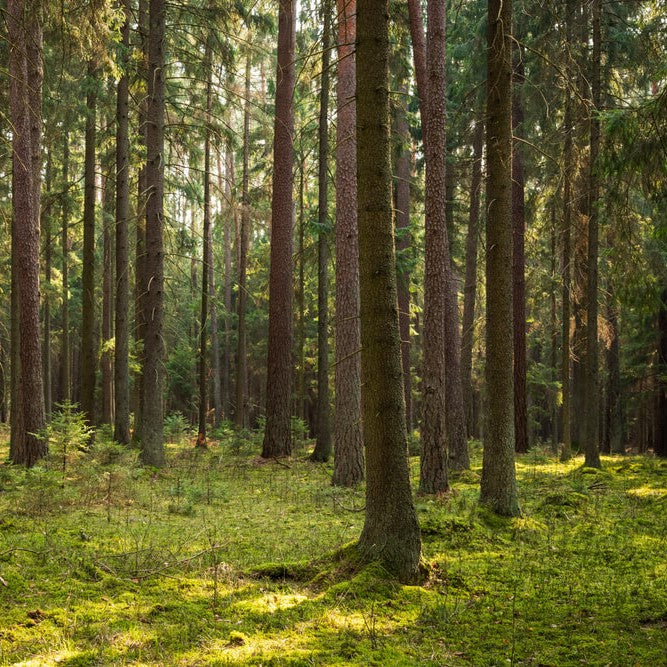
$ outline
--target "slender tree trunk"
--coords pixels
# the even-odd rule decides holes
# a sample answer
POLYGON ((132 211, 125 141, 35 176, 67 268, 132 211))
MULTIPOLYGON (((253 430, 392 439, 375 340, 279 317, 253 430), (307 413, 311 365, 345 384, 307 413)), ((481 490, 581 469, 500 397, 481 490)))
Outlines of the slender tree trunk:
POLYGON ((204 156, 204 209, 201 296, 200 334, 199 367, 199 398, 197 447, 207 447, 206 436, 208 405, 208 382, 209 360, 207 352, 207 337, 208 303, 210 287, 209 280, 211 272, 210 259, 212 250, 210 173, 211 169, 211 123, 212 101, 212 73, 211 50, 212 36, 210 33, 207 39, 204 63, 207 78, 206 87, 206 118, 204 156))
POLYGON ((515 47, 515 60, 513 76, 512 125, 514 135, 512 161, 512 209, 513 231, 512 271, 513 317, 513 353, 514 375, 514 414, 515 448, 517 452, 526 453, 529 447, 528 436, 526 388, 526 314, 525 291, 525 222, 523 158, 520 145, 516 138, 521 133, 524 117, 522 101, 520 97, 524 75, 523 56, 519 48, 515 47))
POLYGON ((600 121, 597 115, 601 102, 601 31, 600 27, 601 11, 601 0, 593 0, 592 22, 593 26, 593 44, 591 85, 593 114, 590 125, 590 160, 589 195, 588 252, 587 311, 587 340, 585 394, 586 398, 585 465, 598 468, 601 466, 599 454, 599 372, 598 349, 598 221, 599 191, 598 160, 600 144, 600 121))
POLYGON ((512 8, 510 0, 488 0, 487 162, 486 291, 486 377, 488 416, 488 428, 485 433, 480 500, 499 514, 513 516, 519 513, 514 460, 513 375, 512 350, 512 292, 511 269, 512 247, 512 192, 511 173, 512 149, 511 108, 512 48, 512 8))
POLYGON ((553 385, 548 398, 551 410, 550 434, 553 453, 558 455, 559 431, 559 412, 556 386, 559 374, 558 363, 558 340, 559 334, 557 316, 557 290, 559 282, 557 274, 558 261, 557 256, 557 240, 556 201, 554 197, 551 204, 550 272, 551 276, 550 303, 550 321, 551 341, 550 345, 551 363, 551 378, 553 385))
MULTIPOLYGON (((396 243, 397 254, 405 259, 411 245, 410 230, 410 208, 411 150, 409 129, 405 109, 401 103, 396 110, 395 131, 401 143, 396 161, 396 179, 395 198, 397 238, 396 243)), ((406 427, 409 434, 412 429, 412 417, 410 351, 410 273, 406 263, 398 261, 397 277, 399 318, 404 392, 406 408, 406 427)), ((407 101, 409 92, 406 81, 401 90, 402 98, 407 101)))
POLYGON ((1 335, 0 336, 0 423, 6 423, 8 415, 6 392, 6 364, 7 362, 5 350, 5 344, 1 335))
POLYGON ((620 454, 625 453, 623 428, 623 408, 620 369, 619 330, 617 309, 612 289, 609 290, 608 320, 611 338, 607 355, 609 374, 608 388, 607 392, 609 404, 609 448, 611 453, 620 454))
POLYGON ((307 420, 306 401, 305 345, 305 210, 305 180, 306 164, 305 157, 302 151, 299 156, 299 184, 298 207, 298 247, 297 251, 298 263, 298 270, 296 292, 297 324, 296 339, 298 365, 296 376, 296 414, 305 421, 307 420))
POLYGON ((12 130, 12 321, 18 323, 12 329, 12 431, 10 445, 10 458, 14 463, 31 466, 47 452, 47 444, 38 433, 44 428, 45 416, 40 327, 39 271, 41 136, 42 38, 42 7, 39 1, 8 0, 7 9, 8 40, 12 47, 9 51, 10 117, 12 130))
POLYGON ((43 213, 41 223, 44 234, 45 278, 46 290, 45 288, 43 315, 44 321, 43 367, 45 416, 48 421, 52 408, 52 379, 51 346, 51 311, 50 307, 51 291, 52 247, 52 218, 51 214, 52 180, 52 156, 50 145, 47 154, 46 179, 46 190, 49 201, 48 207, 43 213))
MULTIPOLYGON (((229 203, 229 208, 226 215, 223 233, 224 253, 224 305, 225 315, 223 321, 223 345, 221 371, 221 397, 224 413, 231 419, 231 368, 232 348, 231 341, 232 323, 231 319, 232 309, 232 289, 233 285, 232 262, 232 247, 231 230, 233 225, 236 248, 236 261, 237 273, 239 272, 241 248, 240 239, 240 231, 235 197, 233 193, 235 186, 235 155, 232 143, 230 140, 226 145, 225 167, 227 176, 225 185, 226 199, 229 203)), ((249 95, 250 75, 248 69, 247 91, 249 95)), ((222 170, 219 168, 219 178, 222 179, 222 170)))
POLYGON ((318 377, 317 438, 312 458, 316 461, 327 461, 331 454, 330 404, 329 393, 328 297, 329 226, 328 203, 328 144, 329 140, 328 121, 329 95, 329 71, 331 40, 330 30, 331 20, 331 0, 322 0, 323 25, 321 91, 320 96, 318 176, 319 195, 318 200, 318 377))
POLYGON ((295 0, 280 0, 279 9, 278 52, 274 137, 270 275, 269 282, 269 322, 267 368, 266 423, 262 454, 264 458, 291 455, 291 413, 292 363, 292 275, 293 271, 292 238, 293 207, 292 202, 293 176, 292 172, 293 150, 295 65, 294 60, 296 32, 295 0))
POLYGON ((114 315, 113 311, 114 257, 114 250, 113 246, 114 238, 113 227, 115 223, 115 192, 114 183, 111 175, 115 169, 114 159, 112 155, 104 161, 109 163, 103 176, 103 292, 102 315, 102 349, 101 360, 102 392, 102 423, 112 425, 114 415, 114 402, 113 379, 114 354, 111 347, 113 336, 113 325, 114 315))
POLYGON ((392 217, 389 118, 388 63, 389 48, 387 0, 367 0, 359 4, 356 74, 357 78, 357 138, 359 247, 363 394, 363 423, 367 474, 365 523, 359 542, 360 553, 367 559, 378 560, 402 581, 413 581, 417 578, 421 547, 419 528, 412 498, 405 428, 405 408, 403 394, 392 217))
POLYGON ((424 362, 423 369, 423 413, 421 431, 420 492, 425 493, 441 493, 448 490, 447 467, 447 443, 445 385, 445 334, 447 265, 449 261, 447 250, 446 203, 445 191, 446 145, 444 120, 445 114, 445 3, 429 0, 427 7, 428 30, 427 39, 428 85, 426 99, 425 134, 428 138, 425 144, 426 169, 425 200, 426 221, 425 234, 424 322, 423 337, 424 362))
POLYGON ((120 65, 122 73, 117 88, 116 125, 116 211, 115 222, 116 266, 115 339, 114 372, 115 411, 114 438, 119 443, 128 444, 130 440, 129 332, 128 327, 129 305, 129 159, 130 155, 129 130, 129 78, 127 70, 129 59, 128 53, 129 47, 131 6, 129 0, 123 0, 124 21, 121 31, 122 52, 120 65))
POLYGON ((658 415, 657 432, 655 442, 654 451, 657 456, 663 457, 667 457, 667 287, 662 290, 658 319, 658 330, 659 334, 658 349, 658 415))
POLYGON ((473 139, 473 156, 468 227, 466 241, 465 262, 464 303, 461 354, 461 378, 468 437, 472 437, 474 429, 473 408, 472 365, 472 355, 474 340, 474 330, 475 308, 477 288, 477 257, 482 168, 482 156, 484 140, 484 122, 478 120, 475 124, 473 139))
POLYGON ((362 481, 364 476, 364 456, 361 432, 361 388, 359 300, 359 271, 357 209, 357 176, 356 143, 355 56, 357 0, 337 0, 338 32, 336 155, 336 234, 335 357, 334 460, 333 485, 352 486, 362 481))
POLYGON ((94 63, 90 60, 87 71, 86 119, 85 128, 84 188, 82 291, 81 357, 80 376, 81 398, 81 408, 87 421, 91 425, 95 424, 95 393, 97 356, 95 346, 95 211, 96 189, 96 166, 95 153, 97 137, 96 128, 97 76, 94 63))
POLYGON ((69 134, 65 130, 63 140, 63 156, 62 160, 63 196, 61 208, 62 218, 62 234, 61 238, 62 260, 62 325, 61 356, 61 399, 65 402, 71 401, 70 343, 69 320, 69 263, 68 259, 69 249, 69 215, 70 211, 69 202, 69 134))
POLYGON ((146 138, 147 161, 146 166, 146 252, 143 297, 145 335, 144 350, 141 459, 143 463, 159 467, 164 464, 163 423, 163 357, 164 353, 162 333, 164 292, 163 249, 164 131, 164 63, 165 7, 164 0, 149 0, 148 91, 146 138))
POLYGON ((249 132, 250 114, 250 54, 246 58, 244 116, 243 154, 241 223, 239 233, 238 291, 237 307, 238 317, 238 330, 236 360, 236 402, 235 423, 238 428, 242 428, 246 425, 247 413, 247 392, 246 318, 247 301, 246 282, 246 270, 250 219, 249 184, 249 146, 250 136, 249 132))

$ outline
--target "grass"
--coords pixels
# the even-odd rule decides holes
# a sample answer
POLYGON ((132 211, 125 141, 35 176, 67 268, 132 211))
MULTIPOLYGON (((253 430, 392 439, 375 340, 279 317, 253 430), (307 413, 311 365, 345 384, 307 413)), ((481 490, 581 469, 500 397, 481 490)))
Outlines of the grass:
MULTIPOLYGON (((5 665, 544 665, 660 665, 667 654, 667 564, 666 560, 667 462, 645 457, 603 457, 603 471, 584 469, 580 458, 563 465, 539 448, 519 459, 517 467, 523 516, 501 520, 477 504, 481 449, 473 443, 473 470, 453 478, 453 491, 447 499, 417 498, 428 578, 421 586, 399 586, 375 566, 360 568, 351 557, 351 543, 358 536, 363 519, 363 490, 335 489, 330 484, 331 466, 309 463, 304 453, 285 464, 260 461, 252 433, 241 441, 227 431, 220 442, 203 453, 184 440, 168 447, 168 466, 160 471, 139 467, 135 453, 101 440, 90 453, 75 452, 63 467, 61 455, 32 470, 0 465, 0 664, 5 665)), ((0 456, 6 458, 6 432, 0 432, 0 456)))

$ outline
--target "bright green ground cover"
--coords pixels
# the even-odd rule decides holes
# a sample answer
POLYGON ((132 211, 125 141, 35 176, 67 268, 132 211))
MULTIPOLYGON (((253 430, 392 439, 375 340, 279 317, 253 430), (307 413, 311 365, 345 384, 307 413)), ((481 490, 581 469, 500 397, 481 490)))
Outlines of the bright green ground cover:
MULTIPOLYGON (((207 452, 194 451, 188 443, 170 446, 167 469, 157 472, 138 467, 135 454, 104 443, 70 461, 63 477, 61 456, 31 471, 0 465, 0 664, 5 665, 511 665, 664 665, 667 659, 667 462, 645 457, 603 457, 603 471, 583 470, 581 458, 563 466, 540 449, 521 458, 518 464, 522 519, 498 519, 477 505, 480 449, 473 446, 473 471, 455 478, 449 499, 417 499, 429 576, 422 586, 407 587, 388 582, 375 567, 361 569, 350 564, 348 544, 358 536, 363 518, 363 491, 335 489, 329 485, 331 467, 308 463, 303 455, 285 464, 259 462, 253 456, 258 444, 229 435, 207 452)), ((0 433, 0 457, 6 458, 6 433, 0 433)))

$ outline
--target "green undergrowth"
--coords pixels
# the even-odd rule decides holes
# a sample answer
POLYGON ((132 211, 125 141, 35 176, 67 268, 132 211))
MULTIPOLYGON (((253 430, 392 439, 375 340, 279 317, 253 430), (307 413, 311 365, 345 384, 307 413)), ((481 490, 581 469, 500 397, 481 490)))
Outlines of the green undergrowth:
MULTIPOLYGON (((667 463, 647 457, 603 457, 603 470, 584 469, 580 458, 563 465, 542 449, 520 457, 517 465, 522 517, 500 519, 478 504, 481 451, 473 444, 473 470, 453 475, 451 493, 445 498, 416 497, 427 578, 418 586, 397 585, 376 565, 364 566, 355 560, 354 542, 363 524, 364 489, 340 489, 330 486, 331 466, 309 463, 305 450, 290 461, 266 462, 257 457, 257 436, 227 433, 207 451, 195 450, 186 438, 168 448, 168 465, 161 471, 138 466, 137 454, 101 439, 88 451, 60 452, 33 470, 0 465, 0 665, 384 665, 659 665, 667 654, 667 463)), ((0 457, 6 458, 6 433, 1 432, 0 457)), ((418 475, 418 459, 413 458, 413 474, 418 475)))

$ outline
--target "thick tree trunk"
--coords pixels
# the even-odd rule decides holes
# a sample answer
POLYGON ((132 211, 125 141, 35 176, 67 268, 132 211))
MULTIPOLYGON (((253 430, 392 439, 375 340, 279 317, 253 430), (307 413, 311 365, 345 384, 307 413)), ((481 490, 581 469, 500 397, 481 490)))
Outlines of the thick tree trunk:
POLYGON ((386 0, 366 0, 358 6, 357 74, 357 142, 359 247, 363 392, 362 397, 367 480, 365 524, 359 540, 360 553, 367 559, 380 560, 389 571, 406 583, 417 578, 421 547, 419 528, 412 498, 405 428, 405 412, 402 381, 400 340, 398 318, 391 192, 388 73, 388 13, 386 0))
POLYGON ((428 138, 425 145, 426 168, 425 205, 426 219, 425 236, 424 320, 423 339, 424 361, 422 382, 423 410, 421 430, 420 491, 424 493, 442 493, 448 490, 447 465, 448 446, 446 425, 445 376, 445 347, 450 342, 445 339, 446 298, 448 269, 445 172, 446 165, 445 110, 445 3, 429 0, 427 7, 428 32, 427 37, 428 86, 426 100, 425 134, 428 138))
POLYGON ((318 385, 317 436, 316 445, 311 458, 316 461, 327 461, 332 453, 330 422, 328 316, 328 273, 329 251, 328 180, 328 148, 329 134, 328 127, 329 83, 331 0, 322 0, 323 25, 321 91, 320 96, 318 174, 318 306, 318 385))
POLYGON ((84 187, 82 293, 80 389, 81 387, 81 409, 89 425, 95 425, 95 395, 97 356, 95 346, 95 230, 96 168, 95 154, 97 137, 96 128, 97 79, 94 62, 90 60, 87 71, 86 119, 85 128, 84 187))
POLYGON ((524 117, 522 101, 520 97, 524 75, 524 69, 521 50, 517 47, 515 51, 515 60, 513 76, 512 125, 514 136, 512 162, 512 209, 513 231, 512 271, 513 317, 513 353, 514 375, 514 414, 515 448, 517 452, 526 453, 529 447, 528 436, 526 386, 526 310, 525 287, 525 219, 524 190, 524 174, 522 150, 516 137, 521 133, 524 117))
POLYGON ((163 245, 164 133, 164 64, 165 0, 149 0, 148 91, 146 142, 147 159, 146 168, 146 253, 143 291, 144 321, 145 332, 144 347, 141 459, 143 463, 159 467, 164 464, 163 423, 163 305, 164 299, 163 284, 164 280, 163 265, 164 256, 163 245))
POLYGON ((30 466, 47 453, 47 444, 40 435, 45 423, 45 416, 40 327, 40 299, 39 294, 40 180, 42 54, 41 4, 37 1, 9 0, 7 6, 8 38, 13 47, 9 50, 10 108, 10 120, 12 124, 12 376, 12 431, 10 445, 10 458, 14 463, 30 466))
POLYGON ((355 131, 356 123, 355 75, 356 0, 337 0, 338 32, 336 157, 336 234, 335 357, 334 461, 333 485, 352 486, 362 481, 364 476, 364 458, 361 431, 361 387, 359 301, 359 272, 357 210, 357 171, 355 131))
POLYGON ((586 397, 585 464, 592 467, 600 468, 599 445, 599 418, 600 414, 599 399, 598 320, 598 223, 599 190, 598 161, 600 145, 600 120, 596 110, 600 110, 601 96, 601 31, 600 27, 601 11, 601 0, 593 0, 593 12, 592 16, 593 32, 592 72, 591 83, 593 117, 590 124, 590 156, 588 246, 587 315, 586 340, 587 344, 585 393, 586 397))
POLYGON ((293 271, 292 238, 293 207, 292 202, 293 176, 292 172, 294 113, 293 94, 295 82, 295 65, 294 60, 295 44, 296 8, 294 0, 280 0, 279 10, 278 53, 274 134, 274 148, 272 197, 271 248, 269 288, 269 322, 267 368, 266 422, 262 453, 263 458, 291 455, 291 413, 292 363, 292 275, 293 271))
POLYGON ((511 263, 512 259, 512 189, 511 175, 512 141, 511 116, 512 41, 512 8, 510 0, 488 0, 487 162, 486 289, 486 377, 488 416, 488 428, 485 434, 480 500, 499 514, 513 516, 519 514, 514 459, 513 374, 512 351, 513 344, 511 263))
POLYGON ((475 124, 475 128, 473 136, 473 155, 468 226, 466 239, 465 262, 464 301, 461 353, 461 378, 468 437, 472 437, 474 429, 473 408, 472 363, 472 355, 474 340, 474 330, 475 308, 477 289, 477 250, 478 246, 482 167, 482 156, 484 140, 484 122, 478 120, 475 124))
POLYGON ((115 334, 114 376, 115 408, 114 439, 121 444, 128 444, 130 440, 129 331, 128 327, 129 305, 129 155, 130 151, 129 134, 129 78, 127 70, 129 59, 127 51, 129 47, 131 5, 129 0, 123 0, 124 22, 120 32, 124 51, 121 57, 122 75, 117 87, 116 126, 116 213, 115 217, 116 271, 115 334))

